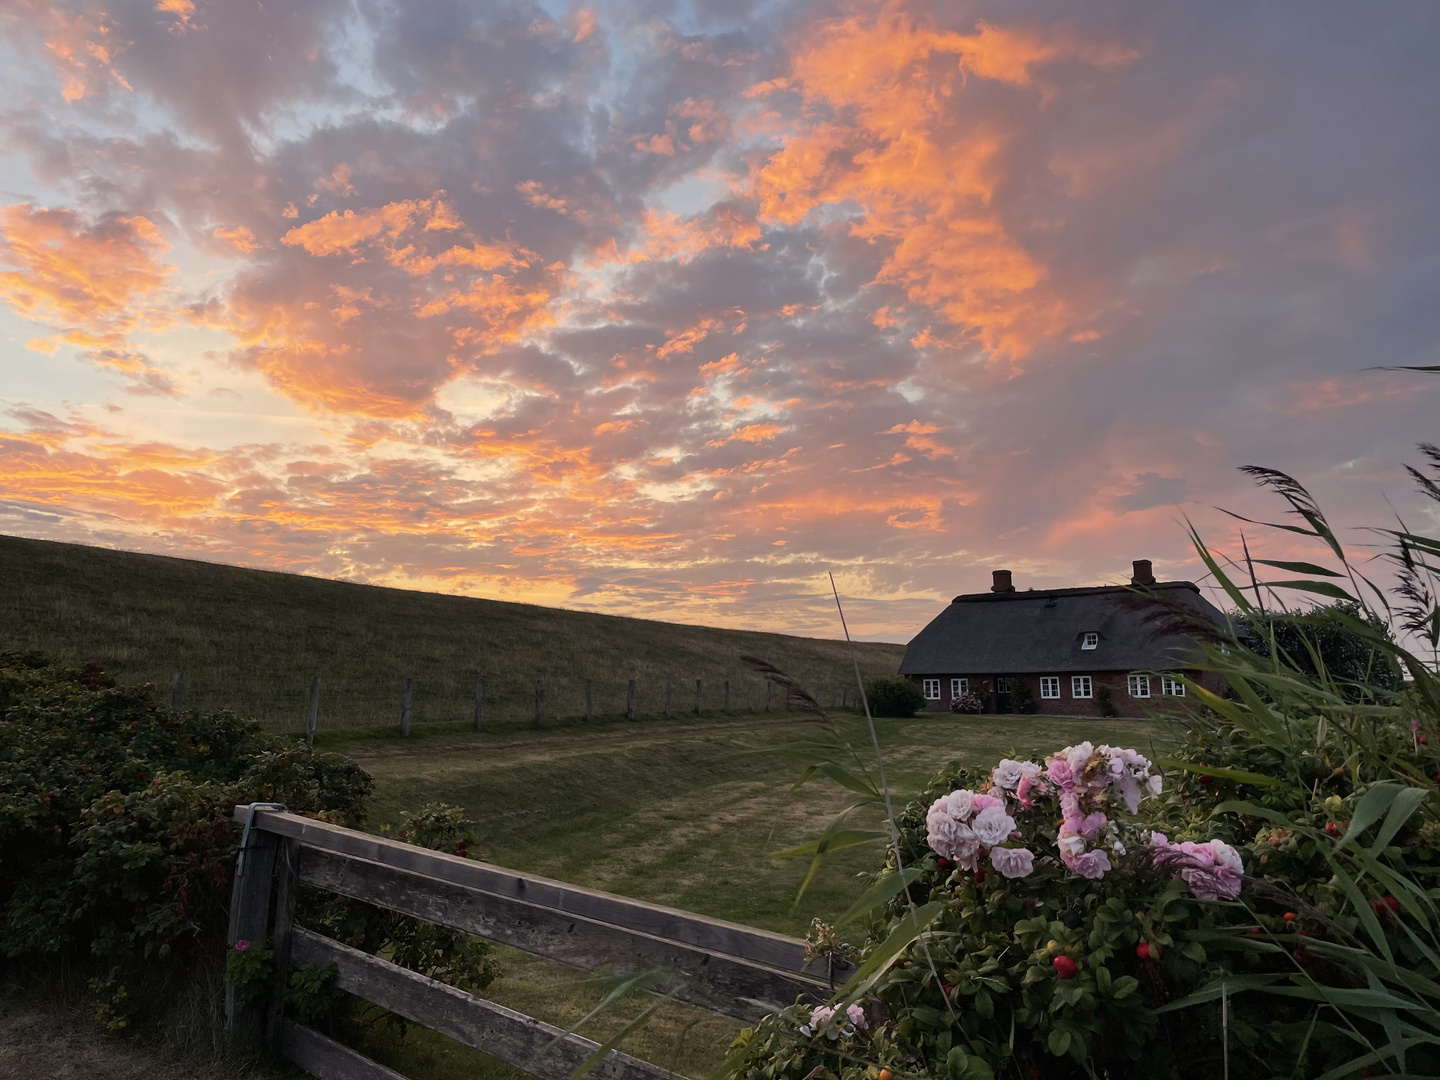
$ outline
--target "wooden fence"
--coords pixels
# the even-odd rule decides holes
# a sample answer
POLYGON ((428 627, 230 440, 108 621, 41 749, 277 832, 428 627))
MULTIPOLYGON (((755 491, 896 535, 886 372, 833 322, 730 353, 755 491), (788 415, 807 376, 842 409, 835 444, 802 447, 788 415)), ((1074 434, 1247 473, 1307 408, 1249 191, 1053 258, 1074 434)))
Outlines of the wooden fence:
MULTIPOLYGON (((558 882, 290 814, 270 803, 235 807, 236 819, 246 823, 234 881, 228 944, 271 940, 275 954, 275 982, 267 1003, 239 1008, 233 986, 227 986, 227 1022, 234 1038, 249 1045, 265 1045, 322 1080, 403 1080, 399 1075, 313 1029, 285 1019, 282 995, 292 970, 302 965, 337 966, 337 987, 545 1080, 564 1080, 598 1049, 598 1044, 293 925, 296 885, 311 885, 588 971, 607 970, 619 975, 664 966, 677 975, 665 993, 722 1015, 748 1021, 800 998, 824 1001, 852 971, 843 961, 806 961, 804 943, 794 938, 558 882)), ((601 1080, 665 1080, 669 1071, 613 1050, 594 1071, 601 1080)))

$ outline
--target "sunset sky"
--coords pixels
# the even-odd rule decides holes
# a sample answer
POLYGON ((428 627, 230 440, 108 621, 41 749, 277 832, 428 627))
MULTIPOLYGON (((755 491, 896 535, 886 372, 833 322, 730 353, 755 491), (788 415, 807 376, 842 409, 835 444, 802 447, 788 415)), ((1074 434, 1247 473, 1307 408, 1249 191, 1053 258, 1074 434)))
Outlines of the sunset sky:
POLYGON ((1402 470, 1420 440, 1440 441, 1440 378, 1366 368, 1440 363, 1440 7, 1434 5, 1113 3, 493 2, 286 0, 0 1, 0 531, 356 580, 718 625, 837 635, 825 574, 833 570, 863 635, 905 641, 954 593, 987 588, 993 567, 1012 568, 1019 588, 1124 581, 1132 559, 1151 557, 1161 578, 1198 577, 1184 518, 1229 551, 1237 526, 1214 508, 1278 515, 1235 469, 1265 463, 1304 479, 1355 543, 1394 513, 1425 514, 1402 470))

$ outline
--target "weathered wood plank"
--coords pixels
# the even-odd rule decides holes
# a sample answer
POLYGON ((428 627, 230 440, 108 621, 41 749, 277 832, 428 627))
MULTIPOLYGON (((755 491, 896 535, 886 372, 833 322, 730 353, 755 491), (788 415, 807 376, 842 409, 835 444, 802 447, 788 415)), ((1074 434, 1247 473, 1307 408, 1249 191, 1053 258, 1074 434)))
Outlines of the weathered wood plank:
POLYGON ((293 921, 296 893, 299 841, 281 837, 277 853, 276 875, 275 919, 272 938, 274 954, 274 978, 266 1025, 268 1038, 274 1051, 283 1051, 284 1000, 290 972, 294 927, 293 921))
POLYGON ((673 994, 715 1013, 753 1021, 772 1009, 791 1004, 799 996, 820 999, 828 995, 820 984, 742 960, 408 871, 304 846, 299 863, 299 881, 490 940, 588 972, 608 968, 622 975, 661 965, 690 978, 677 981, 673 994))
MULTIPOLYGON (((276 835, 252 827, 237 860, 237 871, 233 881, 227 945, 232 950, 239 940, 255 943, 256 947, 264 947, 268 930, 271 885, 279 839, 276 835)), ((226 980, 225 1003, 227 1027, 233 1039, 242 1044, 251 1045, 258 1043, 263 1030, 265 1007, 253 1004, 244 1008, 237 1007, 234 986, 226 980)))
MULTIPOLYGON (((296 928, 292 954, 296 964, 337 965, 336 985, 381 1007, 545 1080, 565 1080, 600 1047, 597 1043, 395 965, 319 935, 296 928)), ((673 1074, 662 1068, 613 1050, 596 1066, 592 1075, 608 1080, 668 1080, 673 1074)))
MULTIPOLYGON (((258 810, 254 828, 294 838, 316 848, 354 856, 559 911, 824 980, 830 974, 823 959, 806 965, 804 942, 788 936, 531 875, 290 814, 258 810)), ((837 982, 849 977, 852 967, 840 961, 832 972, 837 982)), ((236 817, 243 821, 246 807, 237 807, 236 817)))
POLYGON ((320 1080, 407 1080, 403 1076, 326 1036, 310 1028, 287 1021, 283 1025, 283 1055, 320 1080))

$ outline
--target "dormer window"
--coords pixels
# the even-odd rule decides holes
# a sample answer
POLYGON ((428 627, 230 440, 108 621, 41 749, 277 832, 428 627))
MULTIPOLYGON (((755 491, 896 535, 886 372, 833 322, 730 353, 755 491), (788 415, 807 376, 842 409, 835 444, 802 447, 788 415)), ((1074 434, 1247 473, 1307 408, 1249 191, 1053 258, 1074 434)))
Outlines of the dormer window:
POLYGON ((1081 650, 1094 650, 1098 647, 1099 639, 1098 632, 1084 632, 1082 639, 1081 650))

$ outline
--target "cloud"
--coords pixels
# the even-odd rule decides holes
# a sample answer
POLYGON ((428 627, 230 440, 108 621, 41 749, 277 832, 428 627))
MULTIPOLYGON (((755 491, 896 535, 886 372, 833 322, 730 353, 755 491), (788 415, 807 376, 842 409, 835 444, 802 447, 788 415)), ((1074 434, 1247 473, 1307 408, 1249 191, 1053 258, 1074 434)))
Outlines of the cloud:
POLYGON ((1061 4, 807 3, 690 6, 682 18, 605 2, 558 18, 530 2, 190 4, 124 0, 104 7, 30 3, 11 12, 5 162, 25 192, 6 213, 0 291, 22 330, 0 368, 0 395, 15 404, 0 436, 0 499, 18 530, 349 577, 738 625, 834 633, 823 576, 834 569, 867 632, 903 637, 1002 559, 1027 587, 1120 580, 1133 558, 1152 557, 1163 577, 1197 573, 1173 508, 1177 500, 1224 544, 1232 537, 1210 505, 1255 511, 1231 467, 1258 460, 1310 477, 1336 517, 1358 520, 1406 484, 1397 465, 1434 413, 1421 377, 1356 372, 1366 365, 1432 364, 1440 153, 1411 106, 1440 79, 1408 35, 1345 11, 1251 12, 1220 22, 1179 4, 1104 3, 1080 22, 1061 4), (135 393, 115 400, 66 374, 76 349, 135 393))

